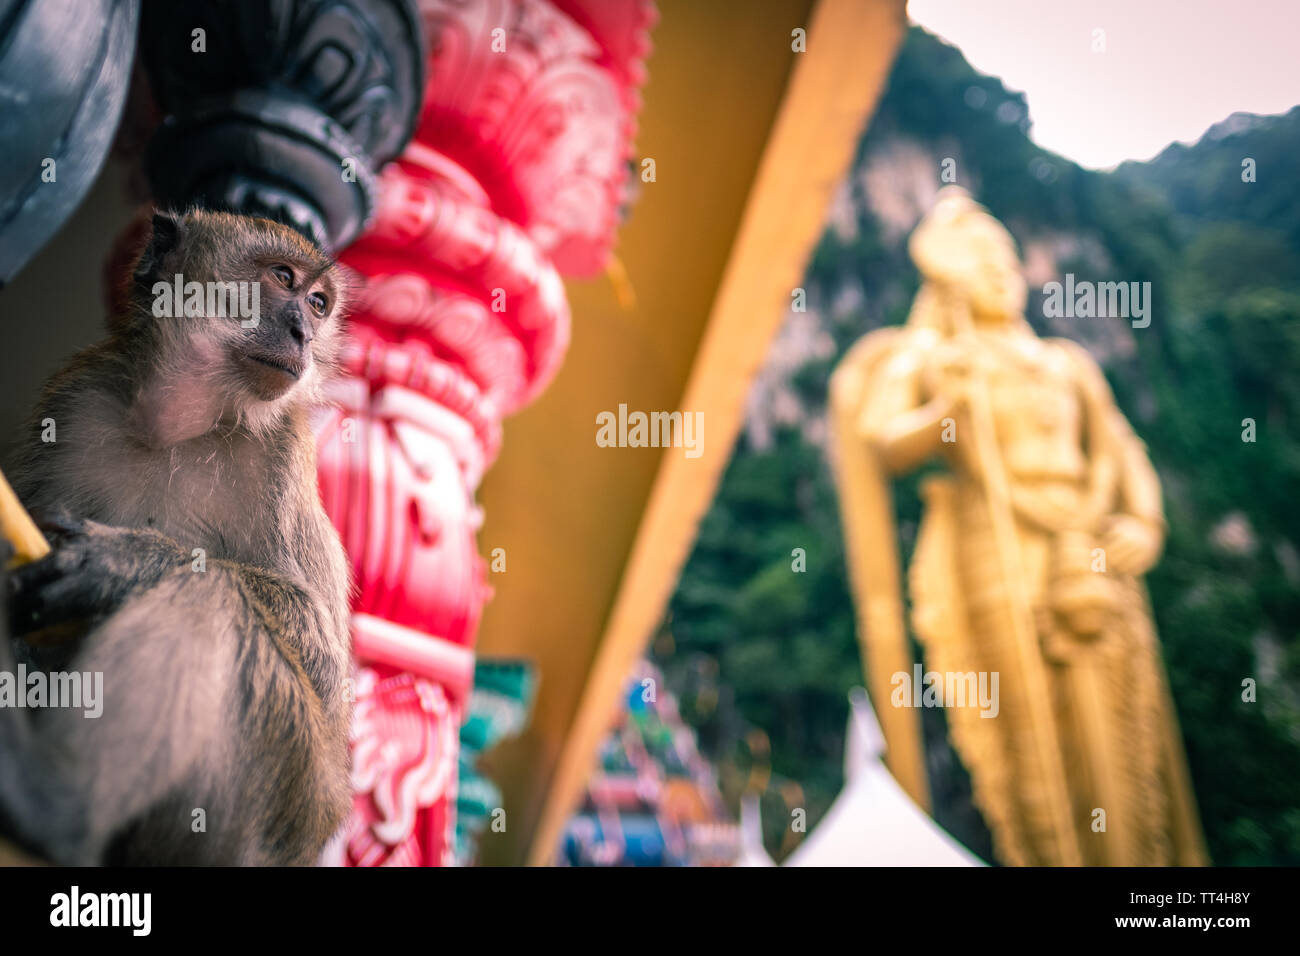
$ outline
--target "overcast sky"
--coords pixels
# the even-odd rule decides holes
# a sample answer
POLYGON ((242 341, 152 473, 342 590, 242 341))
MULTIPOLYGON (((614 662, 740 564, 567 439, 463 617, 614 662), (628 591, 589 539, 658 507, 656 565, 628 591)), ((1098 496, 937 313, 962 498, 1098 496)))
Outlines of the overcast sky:
POLYGON ((1300 0, 909 0, 908 9, 913 21, 958 47, 976 70, 1001 78, 1007 87, 1027 94, 1034 142, 1090 168, 1107 168, 1127 159, 1148 160, 1172 141, 1196 141, 1210 125, 1237 111, 1280 114, 1300 102, 1300 0), (1095 36, 1104 39, 1104 52, 1094 52, 1095 36))

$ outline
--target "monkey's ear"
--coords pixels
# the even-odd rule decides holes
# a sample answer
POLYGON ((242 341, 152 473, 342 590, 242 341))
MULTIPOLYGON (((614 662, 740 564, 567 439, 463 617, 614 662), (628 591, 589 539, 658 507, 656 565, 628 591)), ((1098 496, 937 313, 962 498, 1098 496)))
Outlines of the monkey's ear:
POLYGON ((135 270, 137 280, 147 280, 158 273, 169 253, 179 248, 182 242, 184 229, 183 217, 169 212, 156 211, 152 217, 150 237, 144 248, 135 270))

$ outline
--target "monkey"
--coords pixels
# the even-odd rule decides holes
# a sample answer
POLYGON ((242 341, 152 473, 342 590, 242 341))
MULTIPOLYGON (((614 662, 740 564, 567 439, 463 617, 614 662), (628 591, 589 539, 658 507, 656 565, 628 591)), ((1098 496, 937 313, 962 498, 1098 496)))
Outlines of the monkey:
POLYGON ((347 281, 340 266, 289 226, 225 212, 154 213, 151 234, 128 281, 125 309, 110 317, 108 338, 78 354, 46 384, 10 475, 16 492, 52 542, 49 556, 11 571, 7 591, 10 640, 0 640, 0 672, 18 663, 102 674, 102 716, 74 708, 0 709, 0 834, 55 863, 76 865, 310 865, 341 825, 351 805, 348 756, 350 647, 349 565, 319 497, 310 414, 338 357, 347 281), (168 288, 247 290, 258 307, 249 317, 198 296, 172 297, 168 288))

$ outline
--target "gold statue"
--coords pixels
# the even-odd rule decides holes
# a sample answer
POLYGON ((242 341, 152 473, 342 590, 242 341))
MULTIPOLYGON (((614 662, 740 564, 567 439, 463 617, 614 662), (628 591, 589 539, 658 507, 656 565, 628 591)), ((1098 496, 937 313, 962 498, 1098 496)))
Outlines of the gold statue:
POLYGON ((919 716, 894 690, 914 670, 906 633, 888 477, 939 456, 948 468, 921 483, 925 512, 908 578, 912 623, 930 671, 943 675, 996 675, 997 707, 952 706, 946 714, 952 741, 971 776, 974 799, 989 826, 999 860, 1014 865, 1189 865, 1207 861, 1142 576, 1158 559, 1165 533, 1159 482, 1142 445, 1117 407, 1096 362, 1075 342, 1037 337, 1023 317, 1027 291, 1012 236, 961 188, 947 187, 912 235, 909 250, 924 279, 906 325, 871 332, 850 351, 831 380, 831 408, 834 457, 868 683, 886 737, 890 769, 921 807, 929 807, 919 716))

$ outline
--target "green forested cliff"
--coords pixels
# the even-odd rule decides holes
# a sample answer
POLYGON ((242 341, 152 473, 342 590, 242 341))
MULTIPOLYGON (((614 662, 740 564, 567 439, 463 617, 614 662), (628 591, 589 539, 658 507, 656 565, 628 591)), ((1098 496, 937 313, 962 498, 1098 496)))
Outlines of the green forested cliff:
MULTIPOLYGON (((748 425, 670 607, 656 651, 733 800, 772 769, 764 800, 768 848, 779 853, 793 847, 789 809, 804 806, 813 827, 840 787, 846 690, 862 681, 837 506, 823 447, 826 391, 830 371, 851 343, 875 327, 902 322, 919 281, 905 251, 906 236, 932 198, 945 168, 1011 229, 1021 246, 1032 291, 1026 315, 1040 333, 1081 340, 1102 365, 1126 414, 1146 443, 1162 479, 1170 528, 1165 556, 1148 581, 1212 858, 1216 864, 1300 863, 1300 515, 1293 502, 1300 491, 1300 194, 1293 157, 1300 155, 1300 108, 1276 117, 1233 115, 1192 146, 1172 145, 1154 160, 1099 174, 1039 149, 1028 137, 1029 113, 1024 98, 972 70, 957 50, 913 27, 805 279, 810 311, 791 315, 751 396, 748 425), (1151 282, 1151 324, 1139 329, 1120 319, 1044 319, 1041 285, 1068 272, 1094 281, 1151 282), (1242 701, 1245 679, 1256 681, 1256 701, 1242 701), (1254 421, 1255 442, 1242 441, 1245 419, 1254 421), (806 555, 806 571, 791 568, 800 547, 806 555)), ((969 803, 968 783, 945 742, 942 714, 924 711, 938 819, 987 859, 987 835, 969 803)), ((905 558, 920 510, 913 478, 895 494, 905 558)))

